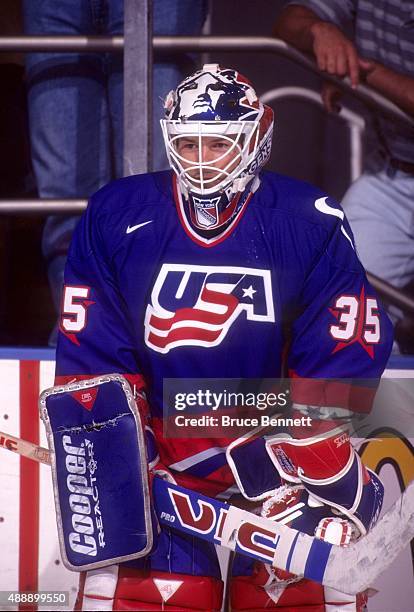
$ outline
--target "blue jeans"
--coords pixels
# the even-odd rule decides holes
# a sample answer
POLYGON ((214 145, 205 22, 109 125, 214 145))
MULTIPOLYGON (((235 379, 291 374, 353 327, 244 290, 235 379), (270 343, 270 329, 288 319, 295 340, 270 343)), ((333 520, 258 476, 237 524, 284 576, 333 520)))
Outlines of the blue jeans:
MULTIPOLYGON (((107 182, 122 176, 123 124, 123 54, 102 53, 34 53, 28 55, 26 60, 30 130, 33 165, 40 198, 75 198, 88 197, 107 182)), ((123 0, 24 0, 25 34, 88 35, 94 34, 119 35, 123 33, 123 0)), ((175 87, 188 71, 189 57, 169 55, 168 59, 155 58, 153 78, 154 93, 153 98, 153 168, 157 170, 167 167, 159 121, 163 113, 162 101, 168 92, 175 87)), ((154 0, 154 35, 196 35, 200 33, 207 11, 207 2, 203 0, 154 0)), ((51 216, 46 221, 41 248, 48 263, 49 280, 55 305, 59 309, 64 265, 68 248, 78 217, 51 216)))
MULTIPOLYGON (((374 274, 399 288, 403 288, 414 279, 414 175, 386 168, 374 173, 365 173, 351 185, 344 197, 342 204, 354 234, 357 251, 360 259, 367 271, 374 274)), ((393 319, 400 318, 397 310, 391 309, 390 313, 393 319)))

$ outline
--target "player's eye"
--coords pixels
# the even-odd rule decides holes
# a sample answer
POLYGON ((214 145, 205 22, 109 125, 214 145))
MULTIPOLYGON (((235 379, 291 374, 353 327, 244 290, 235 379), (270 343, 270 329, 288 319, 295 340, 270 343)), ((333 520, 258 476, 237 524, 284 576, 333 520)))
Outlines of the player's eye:
POLYGON ((196 144, 191 142, 183 142, 178 145, 178 149, 181 151, 190 151, 194 150, 198 148, 196 144))
POLYGON ((213 149, 218 150, 223 150, 221 151, 227 150, 231 147, 230 143, 226 141, 217 141, 211 145, 213 149))

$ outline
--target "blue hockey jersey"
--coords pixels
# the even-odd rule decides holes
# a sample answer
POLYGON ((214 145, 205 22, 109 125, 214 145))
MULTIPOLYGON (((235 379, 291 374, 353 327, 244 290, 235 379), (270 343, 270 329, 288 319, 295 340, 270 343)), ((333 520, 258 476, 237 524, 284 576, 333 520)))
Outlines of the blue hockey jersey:
POLYGON ((184 442, 162 438, 163 382, 165 378, 278 378, 286 366, 291 376, 314 378, 378 378, 384 369, 392 344, 391 324, 379 304, 355 252, 351 231, 339 205, 311 185, 269 172, 262 172, 260 185, 235 223, 223 235, 211 240, 196 234, 191 226, 171 171, 128 177, 109 184, 94 195, 75 232, 67 263, 57 355, 57 381, 61 382, 104 373, 142 374, 148 386, 149 398, 162 461, 176 471, 219 483, 222 490, 231 486, 232 478, 224 456, 224 442, 195 439, 184 442))

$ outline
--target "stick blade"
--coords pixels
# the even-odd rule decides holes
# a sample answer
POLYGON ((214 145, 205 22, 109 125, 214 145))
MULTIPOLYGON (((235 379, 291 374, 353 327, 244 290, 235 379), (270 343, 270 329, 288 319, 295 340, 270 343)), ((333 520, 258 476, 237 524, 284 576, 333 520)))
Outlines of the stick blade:
POLYGON ((386 513, 368 534, 347 548, 332 547, 323 582, 327 585, 346 593, 355 594, 365 591, 392 563, 400 553, 410 542, 414 535, 414 480, 407 488, 402 495, 386 513))

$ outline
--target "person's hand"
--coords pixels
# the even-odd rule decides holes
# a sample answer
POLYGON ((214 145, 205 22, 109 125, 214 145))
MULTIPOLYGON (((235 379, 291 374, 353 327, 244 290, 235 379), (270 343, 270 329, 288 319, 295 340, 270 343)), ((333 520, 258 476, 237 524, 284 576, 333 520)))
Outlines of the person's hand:
POLYGON ((367 60, 362 58, 359 58, 360 75, 361 81, 367 81, 369 80, 369 76, 374 72, 378 65, 375 61, 371 60, 367 60))
POLYGON ((312 26, 311 31, 313 38, 313 49, 319 69, 337 77, 342 77, 349 76, 353 88, 357 87, 360 81, 361 60, 354 45, 335 25, 325 22, 319 21, 312 26))
POLYGON ((333 113, 338 114, 341 110, 340 100, 341 100, 343 93, 341 89, 334 84, 329 82, 325 81, 322 86, 321 92, 321 96, 324 107, 329 113, 333 113))
MULTIPOLYGON (((343 91, 333 83, 326 81, 322 84, 321 96, 324 107, 328 112, 338 114, 342 109, 340 102, 343 95, 343 91)), ((375 62, 359 58, 358 61, 360 72, 360 81, 366 81, 371 73, 375 70, 376 66, 375 62)))

